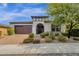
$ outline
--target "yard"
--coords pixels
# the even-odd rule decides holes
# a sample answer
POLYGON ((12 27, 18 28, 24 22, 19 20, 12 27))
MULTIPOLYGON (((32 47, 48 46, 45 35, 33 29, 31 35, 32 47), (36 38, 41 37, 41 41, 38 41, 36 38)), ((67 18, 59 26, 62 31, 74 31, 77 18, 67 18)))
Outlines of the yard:
POLYGON ((11 35, 0 38, 0 44, 18 44, 22 43, 24 39, 28 37, 29 36, 24 34, 20 35, 22 34, 19 34, 15 35, 11 35))
POLYGON ((20 34, 16 35, 14 35, 6 36, 0 39, 0 55, 56 55, 54 56, 59 55, 79 55, 79 43, 76 42, 79 42, 79 41, 73 41, 71 38, 71 42, 73 43, 68 42, 70 43, 66 42, 67 43, 58 42, 54 43, 56 42, 47 43, 43 43, 35 44, 31 43, 25 44, 20 44, 23 43, 24 39, 25 39, 29 36, 28 35, 20 34))
MULTIPOLYGON (((22 44, 23 42, 26 39, 27 42, 25 43, 28 44, 28 43, 38 43, 41 44, 41 43, 79 43, 79 40, 73 40, 71 36, 71 39, 66 40, 66 42, 63 41, 63 39, 62 39, 62 41, 58 41, 59 39, 63 38, 62 36, 61 38, 58 38, 58 40, 57 39, 55 39, 54 38, 51 40, 51 37, 50 40, 49 39, 47 36, 46 38, 42 38, 39 35, 36 35, 36 37, 35 38, 39 40, 29 41, 32 40, 32 38, 29 39, 28 37, 30 36, 25 34, 15 34, 15 35, 4 36, 4 37, 0 38, 0 44, 22 44), (48 38, 48 39, 47 39, 48 38), (39 41, 40 41, 40 42, 39 41), (62 42, 63 41, 63 42, 62 42)), ((79 37, 78 38, 79 39, 79 37)))

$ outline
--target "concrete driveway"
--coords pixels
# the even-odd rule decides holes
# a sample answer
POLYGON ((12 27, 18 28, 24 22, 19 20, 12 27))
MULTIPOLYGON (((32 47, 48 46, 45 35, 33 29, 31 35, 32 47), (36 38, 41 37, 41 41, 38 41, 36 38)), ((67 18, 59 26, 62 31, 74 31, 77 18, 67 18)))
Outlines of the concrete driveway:
POLYGON ((20 35, 22 34, 16 34, 18 35, 14 35, 6 36, 2 38, 0 38, 0 44, 18 44, 22 43, 24 39, 28 37, 29 36, 24 34, 20 35))

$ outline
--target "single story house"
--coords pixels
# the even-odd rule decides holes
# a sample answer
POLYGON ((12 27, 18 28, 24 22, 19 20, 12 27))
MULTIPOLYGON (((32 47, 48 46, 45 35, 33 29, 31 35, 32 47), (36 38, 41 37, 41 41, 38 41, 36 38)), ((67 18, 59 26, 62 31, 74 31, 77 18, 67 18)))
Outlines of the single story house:
POLYGON ((14 34, 29 34, 30 33, 39 34, 43 32, 52 32, 50 31, 55 32, 65 32, 65 26, 64 25, 58 26, 51 26, 51 24, 48 16, 31 16, 32 20, 33 21, 25 22, 10 22, 10 24, 14 31, 14 34))
POLYGON ((4 25, 0 24, 0 36, 4 36, 8 35, 7 29, 8 27, 4 25))

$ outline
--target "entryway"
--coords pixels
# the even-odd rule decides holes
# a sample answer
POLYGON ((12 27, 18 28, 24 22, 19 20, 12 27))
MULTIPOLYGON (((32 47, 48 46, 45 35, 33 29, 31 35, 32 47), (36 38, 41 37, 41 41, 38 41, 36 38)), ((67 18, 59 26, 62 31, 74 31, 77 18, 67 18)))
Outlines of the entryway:
POLYGON ((36 30, 36 34, 40 34, 40 33, 44 32, 44 28, 43 24, 39 23, 40 24, 37 24, 36 30))

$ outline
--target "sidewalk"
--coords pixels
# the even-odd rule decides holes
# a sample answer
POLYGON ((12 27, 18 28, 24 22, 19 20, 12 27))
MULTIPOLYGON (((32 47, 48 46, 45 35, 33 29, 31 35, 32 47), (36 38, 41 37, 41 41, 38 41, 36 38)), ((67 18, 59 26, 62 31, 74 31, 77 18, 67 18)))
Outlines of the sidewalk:
POLYGON ((79 43, 46 43, 48 44, 44 43, 46 44, 25 44, 17 45, 19 44, 11 45, 0 45, 0 55, 79 55, 79 43))

